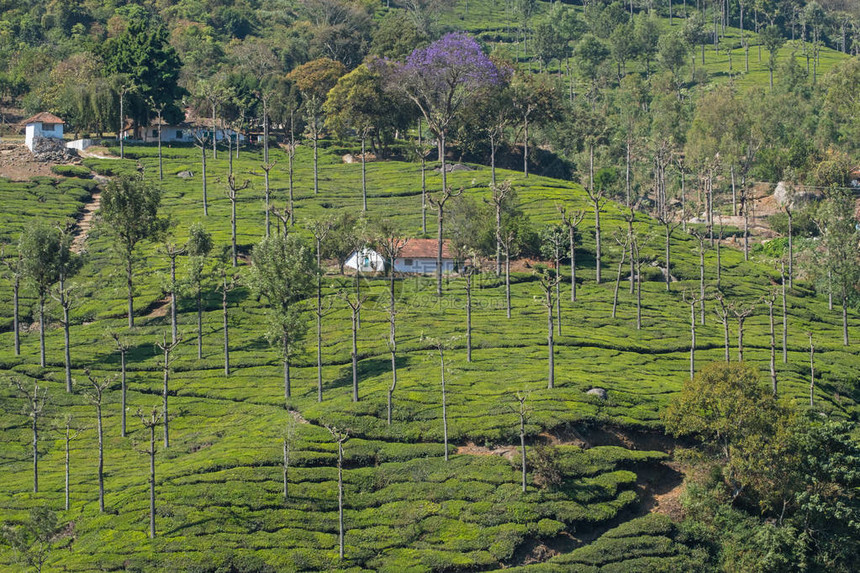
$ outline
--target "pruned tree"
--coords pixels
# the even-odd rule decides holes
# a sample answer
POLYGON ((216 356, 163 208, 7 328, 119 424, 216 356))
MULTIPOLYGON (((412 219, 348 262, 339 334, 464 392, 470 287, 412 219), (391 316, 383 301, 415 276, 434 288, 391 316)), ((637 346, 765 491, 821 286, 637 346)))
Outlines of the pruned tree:
POLYGON ((90 386, 84 394, 87 400, 95 407, 96 411, 98 446, 98 458, 97 473, 99 496, 99 511, 103 514, 105 510, 104 497, 104 444, 102 414, 102 405, 105 392, 116 379, 111 377, 103 378, 94 377, 88 369, 84 372, 90 384, 90 386))
POLYGON ((161 423, 162 413, 154 406, 148 415, 144 415, 140 409, 137 410, 137 414, 140 418, 145 429, 149 430, 149 441, 148 448, 142 450, 138 449, 139 452, 148 455, 150 463, 149 482, 149 538, 154 539, 156 535, 155 518, 156 511, 155 500, 155 456, 157 452, 157 447, 155 441, 155 428, 161 423))
POLYGON ((775 366, 775 341, 774 318, 773 309, 776 297, 776 292, 771 291, 763 298, 768 307, 769 327, 770 358, 769 365, 772 388, 774 396, 778 395, 777 380, 777 376, 775 366))
POLYGON ((744 306, 736 302, 728 306, 738 322, 738 361, 743 363, 743 348, 744 326, 745 320, 755 312, 755 304, 751 304, 744 306))
POLYGON ((231 242, 232 266, 236 268, 237 264, 237 216, 236 205, 238 197, 238 192, 245 190, 250 186, 250 181, 246 179, 243 183, 237 184, 234 175, 230 173, 227 179, 227 188, 225 192, 226 197, 230 200, 231 206, 231 242))
POLYGON ((729 321, 729 316, 731 312, 729 304, 726 302, 724 294, 718 290, 715 294, 714 297, 719 306, 714 308, 714 312, 722 324, 724 332, 724 359, 726 363, 730 363, 730 344, 729 321))
MULTIPOLYGON (((213 245, 211 235, 200 222, 192 224, 189 228, 189 239, 185 246, 185 251, 188 256, 188 274, 187 279, 188 289, 196 304, 197 316, 197 359, 202 359, 203 337, 202 332, 204 277, 206 258, 210 253, 213 245)), ((175 322, 172 322, 174 341, 176 336, 176 330, 175 322)))
POLYGON ((49 400, 47 388, 40 389, 37 381, 33 381, 33 388, 32 392, 24 386, 24 383, 17 377, 10 378, 10 385, 12 389, 24 402, 24 407, 23 414, 30 418, 30 423, 32 434, 33 483, 33 492, 38 494, 39 488, 39 453, 38 449, 39 443, 39 424, 49 400))
POLYGON ((187 245, 183 246, 177 245, 173 240, 168 240, 162 246, 161 250, 167 257, 169 261, 170 275, 168 284, 170 299, 171 340, 175 342, 177 338, 177 302, 176 298, 177 292, 176 267, 176 258, 187 253, 187 245))
POLYGON ((560 279, 556 269, 549 269, 544 267, 538 266, 535 271, 535 275, 543 292, 542 296, 538 300, 544 305, 547 310, 547 325, 548 329, 547 334, 548 360, 548 389, 554 388, 555 380, 554 347, 554 340, 553 336, 554 328, 553 322, 554 300, 555 293, 560 279))
POLYGON ((75 427, 74 423, 74 416, 71 414, 65 414, 62 426, 55 427, 55 431, 59 432, 64 442, 64 510, 69 512, 70 506, 70 470, 71 466, 70 461, 71 442, 79 437, 84 428, 75 427))
POLYGON ((630 234, 618 231, 614 237, 616 242, 620 248, 620 255, 613 297, 613 301, 611 315, 613 319, 616 318, 616 313, 618 298, 618 293, 626 255, 631 246, 630 241, 630 234))
POLYGON ((428 200, 432 207, 436 209, 437 213, 437 251, 435 275, 436 277, 436 293, 437 297, 442 297, 442 266, 443 244, 443 227, 445 206, 448 201, 459 196, 463 193, 463 187, 456 191, 449 187, 445 187, 442 191, 435 195, 429 195, 428 200))
POLYGON ((389 287, 389 301, 388 305, 389 325, 389 337, 387 342, 391 358, 392 381, 387 394, 387 424, 391 425, 393 404, 393 395, 397 385, 397 372, 396 357, 397 349, 396 326, 396 317, 398 312, 395 305, 396 301, 395 292, 395 281, 396 275, 395 262, 410 239, 402 234, 391 220, 383 220, 377 226, 375 243, 381 252, 382 256, 388 261, 389 287))
POLYGON ((128 327, 134 327, 133 282, 133 266, 135 259, 135 249, 140 242, 146 240, 156 240, 166 228, 168 222, 158 216, 161 199, 161 190, 141 178, 118 177, 109 181, 101 197, 100 220, 105 230, 114 239, 114 248, 125 266, 128 304, 128 327))
POLYGON ((361 308, 368 297, 360 294, 348 287, 341 287, 338 293, 339 295, 351 311, 351 320, 352 344, 351 351, 352 373, 352 398, 353 402, 359 402, 358 379, 358 350, 359 316, 361 308))
POLYGON ((528 397, 528 393, 517 392, 515 396, 517 401, 517 405, 515 412, 519 418, 519 432, 521 448, 521 466, 522 492, 526 494, 527 488, 527 454, 526 456, 525 428, 526 420, 529 409, 526 404, 528 397))
POLYGON ((501 244, 503 248, 505 259, 504 269, 505 273, 505 287, 506 309, 506 317, 510 320, 512 307, 511 296, 510 267, 511 258, 517 254, 519 246, 517 242, 517 234, 515 229, 508 229, 503 231, 501 238, 501 244))
POLYGON ((114 331, 109 331, 109 334, 114 341, 116 348, 120 355, 120 363, 121 401, 121 437, 126 437, 126 418, 127 382, 126 359, 130 345, 125 337, 114 331))
POLYGON ((343 470, 343 458, 344 444, 349 438, 349 432, 340 430, 336 427, 326 426, 335 441, 337 448, 338 493, 338 521, 339 537, 338 536, 339 556, 340 561, 344 559, 344 548, 345 528, 343 507, 344 503, 343 470))
POLYGON ((491 197, 489 202, 493 207, 495 218, 496 268, 496 276, 500 276, 502 269, 502 242, 501 238, 502 230, 502 218, 504 210, 506 206, 514 196, 514 190, 509 180, 505 181, 497 186, 494 181, 491 185, 491 197))
POLYGON ((786 286, 785 267, 784 262, 781 262, 781 287, 782 309, 782 355, 783 363, 787 365, 788 359, 787 343, 788 335, 788 320, 787 309, 786 286))
MULTIPOLYGON (((595 220, 595 279, 597 284, 601 284, 601 264, 602 260, 601 253, 601 231, 600 214, 604 205, 609 200, 605 195, 608 185, 611 181, 613 172, 609 170, 601 170, 596 174, 589 177, 589 184, 585 189, 590 201, 591 201, 595 220)), ((589 148, 590 152, 590 173, 593 173, 593 146, 589 148)))
POLYGON ((641 268, 642 260, 640 249, 640 242, 635 232, 633 232, 631 241, 630 252, 631 259, 633 263, 633 267, 632 271, 635 277, 636 297, 636 329, 641 331, 642 325, 642 298, 641 294, 642 276, 641 268))
POLYGON ((567 234, 562 226, 556 224, 545 227, 541 235, 542 243, 542 254, 552 260, 554 269, 557 276, 555 297, 555 309, 557 317, 557 325, 558 335, 561 336, 562 332, 562 319, 560 299, 561 267, 561 260, 567 254, 568 242, 568 238, 567 234))
POLYGON ((440 362, 441 401, 443 430, 444 456, 445 462, 449 461, 448 434, 447 401, 446 374, 446 369, 445 352, 452 347, 458 337, 453 337, 445 339, 425 337, 422 334, 422 340, 428 344, 434 350, 432 354, 438 354, 440 362))
POLYGON ((168 409, 169 381, 170 368, 173 360, 171 354, 181 342, 183 338, 179 337, 172 342, 168 342, 166 334, 163 334, 161 342, 157 342, 156 346, 162 353, 162 359, 161 364, 163 376, 162 401, 163 437, 164 448, 169 448, 169 421, 170 419, 168 409))
POLYGON ((463 276, 465 282, 466 302, 466 340, 467 362, 471 363, 473 346, 472 341, 472 296, 474 277, 481 272, 481 266, 480 261, 476 253, 467 249, 458 247, 454 249, 460 254, 457 257, 461 265, 461 276, 463 276))
POLYGON ((201 177, 202 189, 203 211, 204 216, 208 216, 207 176, 206 149, 209 139, 208 133, 199 128, 198 128, 192 130, 191 133, 194 139, 194 145, 201 150, 201 177))
POLYGON ((71 225, 60 229, 59 250, 57 254, 57 283, 50 296, 57 302, 62 310, 62 316, 61 323, 63 327, 64 343, 64 367, 66 391, 71 394, 72 388, 70 342, 70 311, 75 299, 76 286, 68 283, 69 278, 73 276, 80 268, 82 263, 81 258, 71 250, 72 237, 71 232, 71 225))
POLYGON ((62 262, 61 252, 63 245, 61 233, 56 228, 44 223, 38 222, 33 225, 27 227, 21 236, 18 249, 21 257, 23 274, 37 295, 39 313, 40 365, 43 369, 46 365, 45 350, 45 301, 52 288, 58 281, 62 262))
POLYGON ((687 219, 687 215, 684 211, 679 215, 676 211, 667 210, 663 213, 657 215, 657 220, 663 228, 665 241, 664 243, 666 268, 665 269, 665 283, 667 292, 671 290, 671 239, 674 232, 687 219))
POLYGON ((317 393, 318 402, 322 402, 323 397, 322 374, 322 320, 330 307, 323 309, 322 280, 324 270, 322 264, 323 245, 334 225, 334 221, 330 218, 322 218, 310 222, 308 226, 314 238, 316 267, 317 266, 315 291, 316 297, 315 313, 316 321, 317 393))
POLYGON ((706 235, 695 229, 690 229, 689 233, 698 241, 699 269, 699 297, 698 299, 700 303, 700 321, 703 326, 705 323, 705 258, 704 258, 706 247, 705 243, 706 235))
POLYGON ((559 205, 557 207, 561 215, 562 223, 567 228, 569 246, 568 248, 570 260, 571 292, 571 302, 576 302, 576 244, 577 228, 584 218, 585 214, 585 210, 568 211, 566 207, 559 205))
POLYGON ((807 332, 809 343, 810 371, 810 385, 809 389, 810 407, 813 409, 814 405, 815 371, 815 360, 814 362, 815 347, 813 341, 813 337, 811 332, 807 332))
POLYGON ((4 274, 8 279, 11 284, 12 292, 13 316, 13 343, 15 356, 20 356, 20 328, 19 297, 21 282, 25 275, 22 255, 19 250, 17 254, 10 257, 5 257, 5 249, 0 248, 0 258, 5 266, 6 270, 4 274))
POLYGON ((284 371, 284 391, 285 401, 291 397, 291 358, 304 336, 307 326, 302 318, 298 303, 309 295, 312 291, 317 270, 312 253, 297 236, 292 234, 287 236, 273 235, 263 238, 254 248, 252 255, 252 265, 249 279, 253 290, 267 301, 267 336, 269 343, 280 348, 284 371))
POLYGON ((694 294, 692 290, 685 289, 682 295, 684 302, 690 306, 690 312, 691 320, 690 324, 691 332, 690 361, 690 379, 693 379, 695 372, 695 360, 696 338, 696 305, 702 301, 694 294))
POLYGON ((221 271, 221 282, 218 288, 222 294, 223 331, 224 353, 224 372, 225 376, 230 376, 230 356, 229 333, 228 298, 228 294, 237 287, 236 277, 228 275, 226 268, 222 266, 221 271))

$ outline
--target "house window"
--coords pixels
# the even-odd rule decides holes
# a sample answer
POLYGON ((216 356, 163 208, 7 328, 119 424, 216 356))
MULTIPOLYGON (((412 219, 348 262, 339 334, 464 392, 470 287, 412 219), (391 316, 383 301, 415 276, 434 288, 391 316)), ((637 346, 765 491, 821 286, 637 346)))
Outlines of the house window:
POLYGON ((158 133, 158 131, 157 129, 153 129, 152 132, 152 137, 157 137, 158 133))
POLYGON ((41 128, 43 132, 52 131, 54 131, 54 124, 42 124, 42 128, 41 128))
POLYGON ((176 139, 181 139, 183 138, 183 134, 182 130, 177 130, 176 133, 176 139))
POLYGON ((404 259, 404 265, 407 266, 412 266, 413 264, 413 259, 412 259, 406 258, 408 259, 404 259))

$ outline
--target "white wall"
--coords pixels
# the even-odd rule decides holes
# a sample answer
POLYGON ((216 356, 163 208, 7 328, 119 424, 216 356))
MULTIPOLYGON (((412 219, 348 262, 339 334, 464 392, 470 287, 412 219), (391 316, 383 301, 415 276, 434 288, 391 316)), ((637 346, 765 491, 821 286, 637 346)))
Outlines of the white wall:
POLYGON ((66 143, 66 148, 75 149, 81 151, 86 149, 93 144, 93 139, 79 139, 66 143))
POLYGON ((63 139, 63 124, 47 124, 53 129, 43 129, 43 124, 39 122, 37 123, 27 124, 25 130, 25 144, 32 153, 33 149, 33 143, 36 138, 50 138, 63 139))
MULTIPOLYGON (((436 258, 415 258, 411 259, 397 258, 394 263, 395 271, 399 273, 428 274, 433 274, 436 270, 436 258), (410 260, 412 264, 405 264, 410 260)), ((442 272, 447 273, 454 272, 454 261, 451 259, 442 259, 442 272)))

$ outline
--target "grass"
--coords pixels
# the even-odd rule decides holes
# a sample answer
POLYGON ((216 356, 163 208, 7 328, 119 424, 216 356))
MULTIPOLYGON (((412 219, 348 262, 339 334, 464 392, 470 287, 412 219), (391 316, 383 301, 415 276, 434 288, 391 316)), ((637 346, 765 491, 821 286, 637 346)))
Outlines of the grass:
MULTIPOLYGON (((53 399, 43 435, 41 493, 31 494, 27 422, 9 388, 0 388, 0 511, 5 519, 19 519, 34 505, 62 506, 62 441, 46 428, 68 411, 86 428, 72 449, 72 509, 62 517, 75 523, 76 539, 71 552, 53 559, 70 570, 127 569, 213 570, 228 563, 242 570, 487 570, 517 563, 528 540, 554 541, 568 532, 603 531, 637 513, 637 475, 665 454, 615 448, 558 447, 561 487, 519 492, 519 457, 456 455, 454 447, 471 442, 486 446, 518 444, 518 419, 512 411, 515 391, 529 391, 527 433, 531 442, 541 433, 606 423, 646 431, 660 429, 660 412, 688 375, 689 310, 680 298, 683 288, 698 289, 698 257, 689 238, 678 232, 673 240, 673 274, 681 279, 668 294, 656 271, 643 284, 643 330, 635 330, 635 303, 623 283, 617 319, 610 318, 613 283, 594 284, 592 217, 586 217, 582 232, 577 303, 563 294, 562 334, 556 337, 556 389, 546 390, 546 312, 534 299, 540 289, 528 272, 513 275, 513 319, 504 318, 504 284, 493 275, 479 277, 475 294, 473 363, 466 363, 462 337, 449 354, 448 408, 452 461, 444 462, 438 362, 422 336, 463 335, 465 295, 461 279, 447 278, 443 300, 434 298, 432 280, 408 277, 398 281, 398 381, 391 427, 385 421, 386 388, 390 385, 386 280, 367 277, 359 343, 360 402, 351 402, 350 323, 347 308, 335 294, 342 277, 327 275, 325 293, 334 310, 323 322, 324 402, 316 402, 315 343, 311 334, 295 362, 291 403, 309 423, 297 426, 288 502, 281 495, 281 436, 290 416, 284 409, 280 361, 264 339, 264 308, 244 286, 229 293, 233 375, 222 375, 220 294, 214 290, 215 262, 210 263, 204 319, 204 358, 197 361, 194 340, 195 309, 191 301, 180 299, 179 327, 187 340, 179 347, 171 376, 172 445, 157 455, 157 539, 146 538, 148 459, 136 451, 145 435, 134 411, 160 404, 161 372, 154 343, 169 327, 169 318, 149 315, 163 297, 167 263, 154 244, 143 244, 135 273, 137 328, 126 333, 124 284, 107 236, 96 229, 88 239, 86 264, 76 279, 79 295, 72 313, 73 375, 80 384, 72 396, 62 390, 62 331, 53 323, 47 334, 48 367, 38 368, 38 334, 26 331, 20 357, 13 356, 9 282, 0 280, 0 373, 45 384, 53 399), (129 438, 120 438, 117 384, 106 398, 106 514, 98 514, 95 480, 94 409, 81 398, 84 368, 102 377, 116 374, 120 362, 106 331, 125 332, 133 344, 129 354, 129 438), (352 439, 346 443, 346 561, 338 563, 335 446, 323 424, 349 429, 352 439), (609 390, 606 402, 584 394, 595 385, 609 390)), ((802 404, 808 394, 807 330, 816 340, 817 406, 827 413, 856 419, 860 360, 853 348, 841 346, 840 318, 809 285, 801 283, 789 294, 789 361, 776 361, 782 393, 802 404)), ((657 515, 626 523, 591 544, 535 567, 539 570, 627 571, 687 566, 705 557, 672 526, 657 515)), ((166 147, 163 211, 173 220, 176 240, 185 240, 190 223, 203 221, 219 249, 229 243, 229 203, 223 194, 227 164, 224 152, 209 162, 209 217, 202 215, 197 151, 166 147), (175 176, 186 168, 195 173, 190 181, 175 176)), ((335 154, 321 153, 320 195, 313 196, 310 149, 300 148, 296 160, 297 233, 307 236, 306 221, 341 210, 360 210, 360 165, 343 165, 335 154)), ((89 181, 72 178, 23 184, 0 182, 5 236, 11 241, 35 216, 58 221, 81 210, 89 181)), ((420 172, 416 164, 391 161, 368 164, 370 217, 389 217, 411 235, 420 235, 420 172)), ((503 171, 517 189, 524 209, 537 227, 557 220, 556 202, 589 210, 581 188, 568 182, 503 171)), ((744 261, 740 251, 722 250, 722 287, 730 299, 754 301, 772 289, 776 271, 765 261, 744 261)), ((261 155, 243 151, 233 168, 253 185, 239 197, 238 243, 248 253, 263 233, 261 155)), ((158 175, 154 148, 128 147, 128 160, 87 160, 87 166, 102 173, 136 172, 138 160, 150 180, 158 175)), ((761 303, 757 314, 746 321, 746 359, 765 370, 769 354, 766 311, 761 303)), ((698 328, 698 364, 722 359, 722 325, 715 320, 709 300, 707 324, 698 328)), ((646 263, 662 261, 662 231, 643 214, 636 222, 646 263)), ((477 166, 475 171, 453 173, 448 179, 475 200, 488 196, 489 169, 477 166)), ((273 198, 283 206, 286 192, 286 157, 274 150, 273 198)), ((603 217, 607 245, 614 230, 626 227, 620 208, 610 203, 603 217)), ((33 310, 32 293, 25 289, 22 314, 29 324, 33 310)), ((715 282, 715 252, 706 253, 708 284, 715 282)), ((618 254, 610 246, 605 274, 613 277, 618 254)), ((860 320, 852 310, 851 339, 860 340, 860 320)), ((0 549, 0 567, 12 568, 11 553, 0 549)), ((429 171, 428 187, 438 188, 441 177, 429 171)))

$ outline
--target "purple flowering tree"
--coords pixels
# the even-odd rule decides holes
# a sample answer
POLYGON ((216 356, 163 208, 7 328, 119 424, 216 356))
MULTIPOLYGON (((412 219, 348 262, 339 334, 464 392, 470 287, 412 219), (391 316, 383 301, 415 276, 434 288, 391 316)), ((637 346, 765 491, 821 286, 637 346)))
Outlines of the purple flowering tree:
POLYGON ((445 160, 446 138, 450 124, 470 96, 477 90, 503 82, 503 76, 492 61, 485 55, 473 37, 463 33, 450 33, 426 47, 414 50, 404 63, 397 63, 392 66, 389 81, 390 88, 401 92, 418 106, 433 134, 437 137, 443 182, 443 191, 448 188, 445 160))

